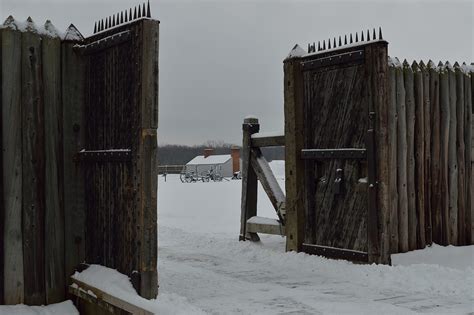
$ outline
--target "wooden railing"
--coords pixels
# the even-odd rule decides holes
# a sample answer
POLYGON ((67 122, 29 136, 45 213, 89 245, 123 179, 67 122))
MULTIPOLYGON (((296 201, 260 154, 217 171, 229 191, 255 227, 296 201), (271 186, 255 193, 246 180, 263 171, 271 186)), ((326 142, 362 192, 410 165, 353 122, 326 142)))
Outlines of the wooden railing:
POLYGON ((278 183, 267 161, 263 155, 260 148, 274 146, 285 146, 285 140, 284 135, 278 134, 259 134, 260 125, 257 118, 245 118, 243 125, 242 166, 242 189, 241 212, 241 226, 239 240, 244 240, 259 241, 259 237, 257 233, 285 235, 285 208, 286 202, 285 195, 278 183), (265 218, 257 216, 258 181, 259 181, 271 202, 277 214, 278 219, 265 218))

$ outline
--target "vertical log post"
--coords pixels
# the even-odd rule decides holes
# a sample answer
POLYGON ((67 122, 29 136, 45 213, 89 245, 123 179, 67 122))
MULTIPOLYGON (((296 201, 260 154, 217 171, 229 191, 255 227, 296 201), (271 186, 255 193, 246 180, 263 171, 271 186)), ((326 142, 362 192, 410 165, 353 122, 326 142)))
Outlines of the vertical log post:
POLYGON ((305 217, 304 200, 305 193, 304 188, 304 163, 301 157, 301 150, 303 149, 304 135, 304 115, 303 111, 304 101, 303 76, 301 67, 300 58, 304 52, 297 44, 284 62, 284 104, 285 126, 285 177, 286 199, 286 219, 285 226, 287 239, 286 240, 286 251, 300 251, 304 240, 305 217))
MULTIPOLYGON (((474 192, 474 171, 473 167, 474 161, 474 132, 473 113, 474 109, 472 104, 474 100, 474 73, 471 69, 471 73, 465 73, 463 77, 464 81, 465 118, 465 132, 466 154, 466 192, 467 190, 466 199, 466 224, 465 228, 466 238, 466 244, 470 245, 474 243, 474 235, 473 231, 474 225, 474 204, 473 200, 474 192)), ((462 68, 466 69, 465 64, 462 68)))
POLYGON ((389 184, 390 190, 390 243, 391 253, 398 253, 399 249, 398 222, 398 198, 397 175, 398 164, 397 161, 397 127, 398 121, 397 106, 396 73, 396 69, 393 63, 393 60, 390 60, 389 75, 389 86, 390 92, 389 111, 388 130, 389 128, 390 173, 390 182, 389 184))
POLYGON ((398 224, 399 246, 399 252, 405 252, 409 250, 409 234, 408 223, 409 219, 408 212, 408 201, 407 178, 407 133, 405 92, 404 77, 402 68, 397 58, 396 77, 396 94, 398 118, 397 131, 397 146, 398 154, 397 158, 398 164, 398 171, 397 175, 398 185, 398 224))
POLYGON ((3 162, 0 166, 3 170, 2 180, 5 184, 1 193, 4 197, 2 207, 5 211, 2 219, 4 226, 3 234, 1 235, 4 261, 2 269, 0 273, 4 275, 1 286, 4 292, 1 299, 6 304, 19 304, 24 303, 23 239, 22 232, 22 133, 21 129, 22 121, 22 95, 21 82, 22 78, 21 67, 22 58, 21 39, 22 33, 16 30, 13 18, 9 17, 5 24, 9 26, 0 30, 1 36, 1 89, 1 128, 3 162))
POLYGON ((409 250, 416 250, 416 228, 417 224, 416 207, 415 167, 415 156, 414 152, 415 146, 415 107, 414 84, 413 71, 406 59, 403 64, 404 79, 406 98, 406 122, 407 130, 406 128, 407 146, 407 181, 408 203, 408 234, 409 250))
POLYGON ((45 114, 44 118, 45 122, 45 266, 46 304, 59 303, 65 299, 64 246, 64 217, 62 197, 64 184, 62 178, 62 118, 61 95, 61 43, 51 22, 47 21, 44 28, 54 35, 42 37, 43 73, 45 114))
POLYGON ((442 240, 441 213, 441 183, 440 172, 441 154, 440 139, 441 135, 440 126, 440 90, 439 73, 435 64, 431 61, 428 62, 428 68, 430 79, 429 89, 430 89, 431 121, 431 171, 431 177, 432 181, 431 190, 432 236, 432 240, 434 243, 441 244, 442 240))
POLYGON ((423 95, 423 108, 424 130, 424 185, 425 183, 424 191, 425 195, 424 199, 425 225, 425 240, 426 244, 431 245, 432 243, 432 231, 431 186, 432 185, 431 174, 431 120, 430 83, 429 72, 422 60, 420 63, 420 68, 422 73, 423 95))
POLYGON ((449 217, 449 145, 450 123, 450 111, 451 113, 450 105, 449 82, 449 75, 445 66, 439 62, 440 80, 440 134, 440 191, 441 203, 440 201, 441 209, 441 245, 445 245, 449 244, 448 234, 449 235, 448 223, 449 217))
MULTIPOLYGON (((76 267, 85 260, 85 210, 84 173, 80 163, 75 160, 75 156, 85 145, 84 102, 84 62, 77 52, 72 49, 74 45, 80 42, 80 37, 76 40, 64 40, 61 45, 61 62, 62 78, 68 78, 62 80, 62 108, 63 152, 63 171, 64 187, 63 192, 64 208, 65 250, 65 280, 70 283, 70 277, 74 272, 76 267)), ((66 32, 65 38, 76 38, 67 34, 80 34, 72 24, 66 32)))
POLYGON ((457 144, 457 154, 458 176, 458 189, 457 204, 458 210, 457 219, 457 236, 456 240, 458 245, 466 245, 466 228, 465 230, 466 222, 466 193, 467 195, 466 186, 466 172, 465 135, 464 135, 466 127, 471 127, 465 125, 465 113, 464 90, 464 85, 463 74, 458 63, 455 63, 456 99, 456 114, 457 128, 456 132, 457 144))
POLYGON ((414 128, 415 140, 414 150, 415 158, 415 176, 416 208, 416 218, 417 216, 416 233, 417 237, 416 242, 416 248, 424 248, 426 244, 425 235, 425 181, 424 164, 425 160, 424 153, 425 133, 424 120, 424 101, 423 78, 423 74, 419 66, 416 62, 413 62, 412 67, 414 74, 414 85, 415 107, 415 130, 414 128))
POLYGON ((25 304, 32 305, 41 305, 45 303, 45 290, 44 224, 45 204, 44 200, 45 194, 44 123, 44 111, 41 38, 35 31, 33 21, 28 17, 27 24, 27 31, 22 34, 21 48, 22 54, 22 157, 23 176, 22 187, 23 200, 22 204, 23 218, 23 256, 24 268, 28 273, 25 277, 25 304))
POLYGON ((458 145, 457 138, 457 106, 456 83, 456 76, 453 67, 448 63, 446 63, 446 68, 448 73, 449 87, 449 125, 448 162, 449 184, 448 188, 449 198, 447 230, 447 244, 458 245, 458 235, 457 231, 458 223, 458 170, 457 149, 458 145))
POLYGON ((242 241, 248 240, 255 241, 259 241, 259 237, 257 233, 247 232, 247 220, 252 217, 257 215, 257 203, 258 185, 257 176, 251 165, 251 135, 259 132, 259 122, 257 118, 252 118, 245 118, 242 127, 243 131, 242 154, 242 178, 241 213, 241 226, 239 240, 242 241))

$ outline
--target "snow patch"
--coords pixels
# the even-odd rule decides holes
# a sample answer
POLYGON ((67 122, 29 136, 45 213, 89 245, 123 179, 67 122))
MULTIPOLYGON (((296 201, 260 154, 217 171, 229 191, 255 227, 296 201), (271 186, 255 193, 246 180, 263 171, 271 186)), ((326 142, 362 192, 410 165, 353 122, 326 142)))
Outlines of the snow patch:
POLYGON ((46 306, 29 306, 21 304, 17 305, 4 305, 0 306, 0 315, 79 315, 78 311, 70 300, 68 300, 63 302, 55 304, 51 304, 46 306))

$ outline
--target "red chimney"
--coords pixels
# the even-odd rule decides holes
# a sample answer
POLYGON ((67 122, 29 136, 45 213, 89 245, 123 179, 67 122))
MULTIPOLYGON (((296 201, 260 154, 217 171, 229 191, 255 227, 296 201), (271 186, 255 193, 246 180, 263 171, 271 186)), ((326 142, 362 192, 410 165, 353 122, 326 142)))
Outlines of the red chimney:
POLYGON ((210 148, 206 148, 208 149, 204 149, 204 158, 208 158, 207 157, 214 154, 214 149, 210 148))
POLYGON ((231 155, 232 159, 233 171, 234 173, 240 171, 240 148, 233 146, 231 149, 231 155))

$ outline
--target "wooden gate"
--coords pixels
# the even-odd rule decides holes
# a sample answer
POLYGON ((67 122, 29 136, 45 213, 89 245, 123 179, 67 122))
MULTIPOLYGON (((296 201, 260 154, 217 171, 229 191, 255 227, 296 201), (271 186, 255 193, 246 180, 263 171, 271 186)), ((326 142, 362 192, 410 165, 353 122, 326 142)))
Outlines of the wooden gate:
POLYGON ((157 293, 157 228, 156 201, 157 188, 156 183, 157 171, 156 153, 157 145, 156 132, 158 117, 157 103, 158 39, 158 22, 150 19, 144 18, 117 26, 120 22, 124 22, 122 13, 122 21, 118 16, 108 23, 109 29, 102 24, 96 25, 96 34, 87 39, 78 49, 84 57, 85 66, 84 149, 77 153, 77 157, 84 169, 86 218, 85 227, 85 254, 87 263, 95 263, 117 269, 121 272, 130 276, 137 291, 146 298, 155 298, 157 293))
POLYGON ((387 70, 387 43, 380 36, 377 40, 374 32, 372 41, 367 33, 367 41, 352 44, 352 37, 345 47, 339 37, 339 48, 334 38, 333 50, 329 41, 328 48, 311 46, 308 54, 298 54, 298 46, 293 52, 293 56, 285 61, 285 73, 287 81, 285 100, 298 103, 293 111, 286 108, 286 120, 295 117, 295 128, 286 121, 287 165, 287 175, 290 181, 290 193, 287 187, 287 228, 291 238, 292 226, 299 225, 301 230, 297 244, 298 249, 309 253, 364 262, 384 262, 389 259, 388 250, 382 242, 382 235, 386 228, 385 218, 387 206, 380 192, 384 187, 383 175, 385 177, 387 146, 386 139, 387 91, 385 81, 387 70), (300 187, 304 187, 303 192, 291 193, 291 183, 295 176, 299 175, 300 187), (292 159, 302 167, 291 166, 292 159), (287 155, 296 154, 293 158, 287 155))

